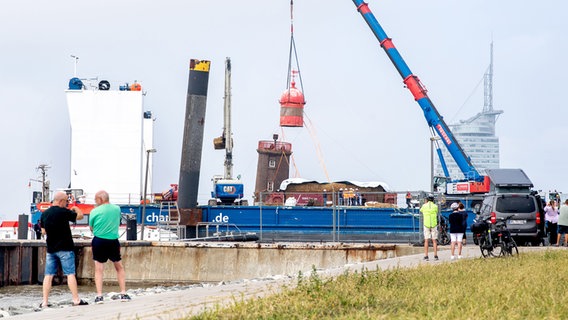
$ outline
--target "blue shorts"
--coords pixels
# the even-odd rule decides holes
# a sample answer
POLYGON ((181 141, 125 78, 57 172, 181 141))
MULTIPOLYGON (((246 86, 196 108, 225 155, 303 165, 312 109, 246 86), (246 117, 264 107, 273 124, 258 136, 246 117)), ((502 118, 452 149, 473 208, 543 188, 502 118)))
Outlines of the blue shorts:
POLYGON ((74 275, 76 271, 75 266, 75 255, 73 251, 59 251, 54 253, 47 253, 46 257, 45 270, 45 275, 55 275, 57 272, 58 263, 60 264, 64 275, 74 275))

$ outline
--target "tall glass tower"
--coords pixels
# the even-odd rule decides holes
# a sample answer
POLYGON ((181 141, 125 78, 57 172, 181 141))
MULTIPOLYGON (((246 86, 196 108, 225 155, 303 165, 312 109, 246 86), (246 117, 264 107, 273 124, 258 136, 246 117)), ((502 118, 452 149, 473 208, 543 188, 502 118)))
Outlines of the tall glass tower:
MULTIPOLYGON (((499 168, 499 139, 495 134, 495 127, 498 116, 504 112, 501 110, 494 110, 493 105, 493 97, 492 93, 493 85, 493 43, 490 44, 490 64, 484 76, 484 106, 481 112, 466 120, 460 120, 459 123, 448 125, 453 134, 480 174, 485 174, 485 169, 494 169, 499 168)), ((442 148, 442 153, 446 162, 451 179, 461 179, 465 177, 449 153, 446 148, 442 148)), ((435 165, 435 175, 443 175, 443 171, 439 159, 436 158, 435 165)))

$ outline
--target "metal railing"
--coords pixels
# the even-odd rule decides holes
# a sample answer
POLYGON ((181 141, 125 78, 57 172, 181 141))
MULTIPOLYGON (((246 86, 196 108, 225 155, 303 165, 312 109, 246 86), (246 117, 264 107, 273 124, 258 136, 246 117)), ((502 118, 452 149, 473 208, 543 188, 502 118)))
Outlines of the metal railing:
MULTIPOLYGON (((418 191, 369 192, 354 189, 346 194, 343 190, 320 192, 296 192, 260 193, 257 200, 263 200, 255 203, 259 208, 259 241, 268 241, 275 239, 274 233, 285 232, 286 226, 275 231, 274 224, 279 224, 287 209, 306 207, 302 213, 307 222, 308 214, 321 215, 318 223, 322 221, 320 208, 324 208, 331 216, 325 226, 321 226, 320 231, 312 231, 317 238, 316 232, 322 232, 318 241, 359 241, 400 242, 419 243, 423 241, 423 234, 422 230, 423 222, 419 209, 426 202, 426 198, 429 192, 418 191), (368 222, 370 226, 361 226, 363 222, 368 222), (357 231, 364 235, 356 235, 357 231), (311 206, 315 211, 308 210, 311 206), (411 197, 406 198, 409 192, 411 197)), ((474 201, 480 201, 481 196, 455 196, 451 197, 441 194, 434 194, 441 214, 449 215, 451 203, 455 201, 465 202, 469 211, 474 201)), ((299 241, 306 234, 298 234, 297 237, 299 241)))
POLYGON ((216 238, 220 239, 225 236, 231 236, 235 234, 242 234, 241 230, 234 224, 230 223, 208 222, 197 222, 195 229, 196 235, 196 239, 205 238, 216 238), (205 232, 204 237, 200 237, 200 228, 203 228, 204 226, 205 232), (215 227, 215 231, 212 235, 208 234, 211 226, 215 227))

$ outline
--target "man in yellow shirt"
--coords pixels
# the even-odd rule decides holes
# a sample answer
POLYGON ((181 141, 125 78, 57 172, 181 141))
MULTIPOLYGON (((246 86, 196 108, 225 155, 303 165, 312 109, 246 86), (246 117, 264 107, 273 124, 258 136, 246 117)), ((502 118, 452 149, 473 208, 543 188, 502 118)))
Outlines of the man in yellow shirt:
POLYGON ((428 255, 429 239, 432 239, 434 254, 434 260, 438 261, 437 248, 437 244, 438 232, 437 228, 438 222, 438 206, 434 202, 434 198, 433 194, 428 194, 427 198, 427 202, 423 204, 419 211, 423 214, 424 236, 424 251, 425 253, 424 260, 427 261, 429 260, 428 255))

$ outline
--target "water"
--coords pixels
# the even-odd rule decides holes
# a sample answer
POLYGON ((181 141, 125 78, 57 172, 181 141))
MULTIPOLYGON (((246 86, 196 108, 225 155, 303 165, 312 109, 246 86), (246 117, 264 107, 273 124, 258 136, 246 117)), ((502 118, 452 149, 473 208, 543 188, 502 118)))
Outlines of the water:
MULTIPOLYGON (((0 288, 0 309, 6 310, 11 307, 28 306, 33 306, 37 307, 42 301, 42 285, 21 285, 19 286, 8 286, 0 288)), ((63 303, 71 300, 72 296, 67 285, 52 286, 49 298, 50 303, 63 303)), ((96 288, 94 286, 79 286, 79 296, 84 299, 94 300, 96 293, 96 288)), ((119 286, 103 286, 103 292, 107 293, 112 292, 120 292, 119 286)))
POLYGON ((11 307, 16 307, 33 304, 31 303, 40 304, 42 297, 42 291, 41 286, 37 285, 30 285, 28 286, 12 286, 4 287, 0 288, 0 309, 7 310, 11 307))
MULTIPOLYGON (((19 286, 10 286, 0 287, 0 319, 4 316, 12 316, 37 311, 42 300, 42 285, 21 285, 19 286)), ((146 286, 137 283, 137 287, 133 289, 127 287, 127 293, 132 296, 155 294, 166 291, 175 291, 188 289, 204 285, 202 284, 155 286, 146 286)), ((61 306, 70 306, 72 303, 72 296, 67 285, 53 285, 49 297, 49 301, 54 307, 61 306)), ((80 298, 92 304, 96 296, 96 289, 94 285, 80 285, 78 288, 80 298)), ((120 292, 119 286, 113 285, 103 285, 103 295, 105 295, 105 299, 112 299, 112 296, 120 292)))

